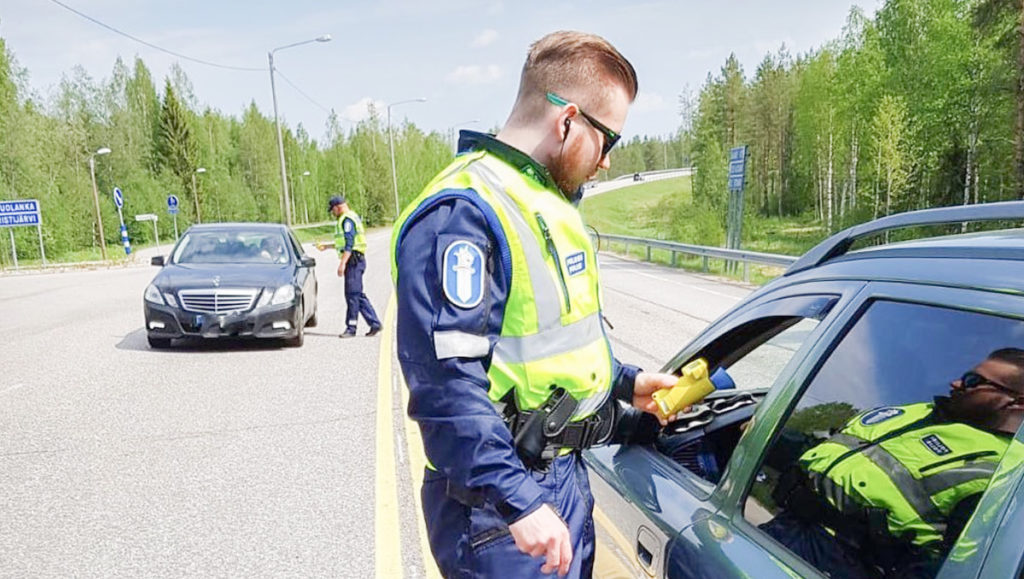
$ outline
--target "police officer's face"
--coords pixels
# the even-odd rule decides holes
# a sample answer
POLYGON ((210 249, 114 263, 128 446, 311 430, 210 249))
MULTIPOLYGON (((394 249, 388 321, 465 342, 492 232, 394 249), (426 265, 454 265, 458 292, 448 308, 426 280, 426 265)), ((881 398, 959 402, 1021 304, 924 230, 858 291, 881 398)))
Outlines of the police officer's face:
POLYGON ((986 359, 962 377, 951 382, 951 401, 949 408, 958 420, 985 428, 1012 433, 1016 431, 1024 417, 1024 370, 1012 363, 996 359, 986 359))
MULTIPOLYGON (((567 193, 575 192, 584 183, 595 177, 599 169, 608 169, 610 165, 609 155, 601 155, 606 136, 583 116, 577 113, 569 119, 568 131, 563 128, 564 138, 560 152, 548 167, 561 190, 567 193)), ((613 131, 620 133, 625 123, 630 103, 628 95, 625 89, 616 85, 615 89, 608 91, 608 95, 602 105, 586 111, 613 131)))

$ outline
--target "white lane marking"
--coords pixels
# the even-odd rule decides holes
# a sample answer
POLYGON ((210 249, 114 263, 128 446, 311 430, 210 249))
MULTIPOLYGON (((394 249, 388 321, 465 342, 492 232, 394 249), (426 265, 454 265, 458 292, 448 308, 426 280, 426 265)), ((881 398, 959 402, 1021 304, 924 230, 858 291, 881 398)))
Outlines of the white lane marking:
POLYGON ((17 383, 3 390, 0 390, 0 395, 8 393, 25 386, 25 384, 21 383, 17 383))

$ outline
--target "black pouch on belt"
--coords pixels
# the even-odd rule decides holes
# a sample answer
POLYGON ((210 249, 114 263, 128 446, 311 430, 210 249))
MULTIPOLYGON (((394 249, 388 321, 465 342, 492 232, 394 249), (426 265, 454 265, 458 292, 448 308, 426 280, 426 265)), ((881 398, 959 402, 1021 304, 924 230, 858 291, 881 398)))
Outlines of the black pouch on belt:
POLYGON ((578 406, 578 402, 562 388, 556 386, 547 400, 537 409, 528 413, 517 413, 511 425, 517 453, 525 465, 530 468, 544 468, 554 455, 547 441, 562 433, 578 406))

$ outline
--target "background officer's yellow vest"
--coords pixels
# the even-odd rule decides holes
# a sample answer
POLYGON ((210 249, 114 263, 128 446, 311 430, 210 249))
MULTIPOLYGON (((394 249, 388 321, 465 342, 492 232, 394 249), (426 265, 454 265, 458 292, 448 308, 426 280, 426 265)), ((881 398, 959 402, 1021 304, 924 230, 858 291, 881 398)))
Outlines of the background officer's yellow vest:
POLYGON ((879 408, 857 415, 837 434, 803 454, 800 459, 817 492, 842 512, 854 513, 866 506, 886 509, 889 532, 897 538, 909 533, 914 544, 923 547, 939 547, 946 527, 945 522, 956 504, 966 497, 984 491, 1011 439, 959 423, 935 423, 929 419, 933 412, 933 403, 919 403, 910 405, 879 408))
POLYGON ((609 397, 612 375, 612 358, 600 315, 600 293, 595 251, 577 210, 558 194, 490 154, 482 151, 459 156, 403 211, 395 225, 392 238, 392 273, 397 285, 397 246, 405 221, 422 205, 436 202, 444 189, 462 190, 473 189, 497 217, 508 244, 508 255, 501 256, 512 272, 501 332, 493 351, 488 376, 490 380, 489 398, 496 403, 514 388, 517 405, 523 410, 534 409, 550 396, 552 386, 562 387, 580 403, 573 420, 591 416, 609 397))
POLYGON ((343 251, 346 243, 343 225, 345 219, 351 219, 355 227, 355 232, 353 246, 352 250, 357 251, 365 254, 367 246, 364 227, 360 218, 354 211, 349 210, 343 213, 338 219, 335 225, 335 246, 340 255, 343 251))

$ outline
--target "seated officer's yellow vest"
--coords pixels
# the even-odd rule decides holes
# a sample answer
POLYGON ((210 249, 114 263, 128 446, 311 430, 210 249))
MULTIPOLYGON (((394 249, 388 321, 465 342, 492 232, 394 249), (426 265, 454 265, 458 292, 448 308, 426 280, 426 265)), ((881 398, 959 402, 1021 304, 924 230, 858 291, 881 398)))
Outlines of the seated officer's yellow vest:
POLYGON ((350 219, 354 222, 355 229, 353 245, 353 251, 358 251, 365 254, 367 246, 365 235, 365 229, 359 216, 353 211, 349 210, 342 214, 338 219, 335 225, 335 245, 336 249, 339 253, 343 252, 346 242, 343 225, 345 219, 350 219))
POLYGON ((1009 444, 1010 439, 956 422, 936 423, 928 419, 933 411, 933 403, 919 403, 910 405, 878 408, 856 416, 837 434, 803 454, 800 460, 817 492, 840 511, 852 514, 865 507, 886 509, 889 532, 896 538, 909 534, 914 545, 935 549, 940 545, 949 515, 962 498, 983 492, 1009 444))
MULTIPOLYGON (((493 349, 489 371, 489 399, 497 403, 513 388, 520 410, 536 409, 550 396, 552 387, 562 387, 580 403, 572 419, 578 421, 594 413, 608 399, 612 377, 612 360, 609 345, 601 323, 600 293, 595 251, 577 210, 558 194, 489 153, 481 151, 458 156, 399 216, 392 235, 392 274, 397 285, 397 249, 405 222, 420 208, 450 197, 440 193, 446 189, 475 191, 479 199, 466 198, 474 203, 485 202, 499 221, 500 232, 507 241, 507 255, 502 251, 501 259, 511 270, 510 286, 499 339, 493 349)), ((434 346, 438 358, 487 356, 489 345, 485 337, 450 331, 434 331, 434 346)))

